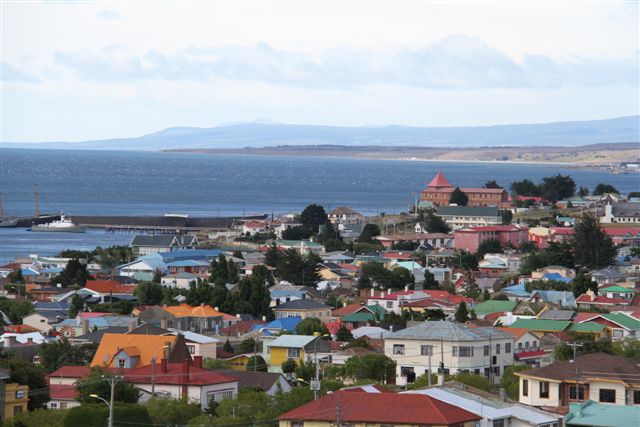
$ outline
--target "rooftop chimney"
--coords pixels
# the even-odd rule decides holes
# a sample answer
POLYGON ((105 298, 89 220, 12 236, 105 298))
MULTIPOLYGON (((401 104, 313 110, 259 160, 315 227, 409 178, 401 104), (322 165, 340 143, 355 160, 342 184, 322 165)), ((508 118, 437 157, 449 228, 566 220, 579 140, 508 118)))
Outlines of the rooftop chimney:
POLYGON ((137 321, 135 320, 133 320, 129 322, 128 326, 128 330, 129 332, 133 331, 136 327, 137 325, 137 321))
POLYGON ((507 398, 505 389, 504 388, 500 388, 499 391, 499 397, 500 401, 505 402, 507 398))
POLYGON ((373 297, 375 296, 375 292, 374 288, 371 288, 370 292, 370 296, 373 297))
POLYGON ((82 319, 82 333, 83 335, 89 333, 89 319, 82 319))
POLYGON ((14 347, 16 344, 16 340, 15 336, 8 336, 4 338, 4 347, 14 347))
POLYGON ((201 356, 194 356, 193 358, 194 366, 198 368, 202 368, 203 357, 201 356))
POLYGON ((167 329, 168 324, 167 319, 161 319, 160 322, 160 327, 163 329, 167 329))
POLYGON ((167 359, 163 358, 161 359, 160 368, 162 373, 166 373, 167 371, 167 359))

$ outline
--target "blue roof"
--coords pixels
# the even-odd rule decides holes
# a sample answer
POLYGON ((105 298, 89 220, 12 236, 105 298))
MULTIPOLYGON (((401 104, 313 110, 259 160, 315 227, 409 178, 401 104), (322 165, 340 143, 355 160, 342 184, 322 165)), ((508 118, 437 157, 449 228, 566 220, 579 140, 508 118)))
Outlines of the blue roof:
POLYGON ((62 272, 64 268, 60 268, 56 267, 54 268, 48 268, 40 270, 40 273, 43 274, 57 274, 62 272))
POLYGON ((38 301, 33 303, 34 308, 37 310, 68 310, 70 307, 70 303, 66 302, 40 302, 38 301))
POLYGON ((40 273, 30 268, 24 268, 26 269, 22 269, 21 272, 22 276, 36 276, 40 275, 40 273))
POLYGON ((294 331, 296 327, 302 320, 300 317, 288 317, 274 320, 265 325, 255 325, 252 330, 267 329, 279 329, 289 331, 294 331))
POLYGON ((546 273, 543 277, 548 280, 560 281, 566 283, 571 283, 573 279, 564 277, 558 273, 546 273))
POLYGON ((566 291, 546 290, 536 290, 535 293, 539 294, 543 301, 551 303, 557 304, 563 307, 573 307, 576 305, 575 298, 571 290, 566 291))
POLYGON ((166 263, 182 260, 209 260, 213 258, 218 256, 221 252, 220 250, 200 249, 182 249, 174 251, 157 253, 162 259, 166 263))
POLYGON ((305 295, 306 295, 307 292, 303 290, 271 290, 270 293, 271 298, 277 298, 289 296, 295 296, 301 298, 305 295))
POLYGON ((199 267, 203 266, 205 267, 209 266, 209 263, 205 261, 190 259, 186 260, 179 260, 171 262, 166 264, 168 268, 169 267, 199 267))
POLYGON ((526 291, 524 283, 520 283, 518 284, 503 288, 499 291, 504 292, 518 296, 527 297, 531 295, 531 293, 526 291))
MULTIPOLYGON (((98 328, 104 328, 112 326, 129 326, 132 321, 137 322, 138 318, 133 316, 110 316, 106 316, 96 317, 87 319, 89 328, 93 328, 94 326, 98 328)), ((72 319, 67 319, 57 324, 56 326, 59 330, 60 327, 68 325, 77 327, 81 327, 83 324, 74 318, 72 319)))

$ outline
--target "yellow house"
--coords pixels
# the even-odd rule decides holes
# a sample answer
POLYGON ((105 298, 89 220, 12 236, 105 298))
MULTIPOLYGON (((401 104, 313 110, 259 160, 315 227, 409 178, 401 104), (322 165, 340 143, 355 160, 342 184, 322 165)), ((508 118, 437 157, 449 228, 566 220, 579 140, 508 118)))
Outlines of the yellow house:
POLYGON ((2 419, 9 419, 22 412, 26 412, 29 399, 28 396, 29 387, 26 385, 22 385, 15 383, 4 384, 4 400, 3 415, 2 419))
POLYGON ((267 353, 267 361, 269 365, 269 372, 281 372, 281 364, 289 359, 293 360, 297 363, 306 360, 307 356, 313 357, 313 353, 325 353, 330 351, 329 343, 319 337, 302 335, 282 335, 269 343, 265 342, 267 353))
POLYGON ((225 359, 229 364, 229 368, 233 370, 242 371, 246 371, 247 363, 248 365, 250 358, 254 355, 246 353, 248 354, 244 354, 236 355, 230 358, 225 359))

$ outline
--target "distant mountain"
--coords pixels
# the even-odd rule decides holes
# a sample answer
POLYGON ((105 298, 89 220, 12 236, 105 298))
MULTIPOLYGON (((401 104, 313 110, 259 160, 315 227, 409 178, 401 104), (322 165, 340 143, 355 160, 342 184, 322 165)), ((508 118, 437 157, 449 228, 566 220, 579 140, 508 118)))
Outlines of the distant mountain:
POLYGON ((141 150, 232 148, 315 145, 449 147, 455 148, 468 147, 485 147, 578 146, 590 144, 626 142, 640 142, 640 116, 630 116, 611 119, 584 121, 467 127, 437 127, 427 128, 402 126, 368 127, 347 127, 304 125, 257 122, 225 125, 209 128, 175 127, 139 137, 78 142, 14 143, 9 142, 1 143, 3 147, 62 149, 141 150))

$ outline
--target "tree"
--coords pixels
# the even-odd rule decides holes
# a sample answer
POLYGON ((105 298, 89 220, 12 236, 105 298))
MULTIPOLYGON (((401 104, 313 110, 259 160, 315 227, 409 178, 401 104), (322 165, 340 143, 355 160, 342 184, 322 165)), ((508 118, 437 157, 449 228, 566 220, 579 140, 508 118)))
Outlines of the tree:
POLYGON ((64 421, 67 414, 67 410, 57 410, 35 409, 37 410, 18 413, 11 418, 7 418, 2 425, 5 427, 39 427, 43 426, 52 427, 64 427, 64 421))
POLYGON ((483 292, 483 293, 482 297, 483 301, 487 301, 491 299, 491 296, 488 289, 486 287, 483 292))
POLYGON ((297 366, 296 361, 290 358, 289 358, 281 364, 281 368, 282 372, 287 378, 291 378, 294 373, 296 372, 297 366))
POLYGON ((234 352, 234 350, 228 338, 227 338, 223 346, 223 351, 229 353, 233 354, 234 352))
POLYGON ((564 176, 558 173, 558 175, 543 178, 542 183, 540 186, 540 195, 544 198, 554 203, 565 198, 575 195, 576 185, 570 176, 564 176))
POLYGON ((640 339, 631 337, 626 337, 621 340, 615 341, 612 345, 612 349, 614 354, 634 359, 640 362, 640 339))
POLYGON ((490 253, 502 253, 503 251, 500 242, 496 239, 493 238, 484 240, 478 245, 478 249, 475 256, 479 259, 483 258, 485 254, 490 253))
POLYGON ((454 267, 457 267, 464 270, 476 270, 478 267, 478 261, 477 257, 473 254, 465 250, 455 251, 451 261, 454 267))
POLYGON ((477 299, 480 295, 480 290, 479 286, 475 283, 475 278, 472 271, 467 271, 465 275, 464 283, 462 293, 466 296, 470 298, 477 299))
POLYGON ((570 240, 565 240, 558 242, 550 242, 548 247, 544 251, 546 257, 547 265, 560 265, 569 268, 575 268, 575 263, 574 248, 570 240))
POLYGON ((613 186, 609 184, 599 183, 595 188, 593 192, 593 195, 603 195, 609 193, 615 194, 619 194, 619 191, 613 186))
POLYGON ((28 300, 11 300, 5 297, 0 297, 0 310, 7 315, 12 323, 17 324, 21 323, 23 318, 35 312, 33 304, 28 300))
POLYGON ((327 327, 321 320, 317 318, 306 318, 297 324, 296 329, 296 335, 314 335, 317 333, 321 335, 329 334, 327 327))
POLYGON ((264 359, 259 355, 254 355, 249 358, 246 367, 246 371, 267 372, 268 370, 268 365, 264 359))
POLYGON ((494 180, 491 180, 484 183, 483 188, 488 189, 502 189, 503 187, 497 184, 498 183, 494 180))
POLYGON ((449 200, 449 204, 454 204, 460 206, 466 206, 468 203, 468 197, 459 187, 455 187, 455 188, 451 195, 449 200))
MULTIPOLYGON (((87 378, 80 380, 77 385, 78 396, 77 400, 83 403, 94 403, 96 399, 89 395, 96 394, 106 400, 110 400, 110 395, 111 387, 106 379, 113 376, 110 372, 97 368, 93 368, 90 374, 87 378)), ((139 391, 131 384, 122 380, 115 385, 114 396, 114 401, 125 403, 137 403, 139 396, 139 391)))
POLYGON ((366 224, 357 240, 358 242, 363 243, 368 243, 372 244, 375 243, 379 243, 378 241, 373 239, 375 236, 379 236, 381 234, 381 230, 377 224, 366 224))
POLYGON ((163 286, 158 283, 150 282, 142 282, 137 285, 134 291, 134 295, 136 296, 137 300, 140 305, 157 305, 161 303, 163 298, 163 286))
POLYGON ((76 294, 74 294, 71 300, 69 311, 69 317, 71 318, 75 318, 79 312, 81 312, 84 308, 84 302, 80 296, 76 294))
POLYGON ((530 369, 532 368, 527 365, 511 365, 505 369, 504 375, 502 377, 500 383, 500 387, 506 391, 508 397, 513 400, 518 400, 519 394, 519 377, 516 376, 515 373, 530 369))
POLYGON ((85 344, 78 346, 71 345, 65 338, 56 341, 42 344, 39 350, 39 354, 41 361, 41 365, 49 372, 56 370, 65 365, 84 365, 90 363, 97 350, 98 344, 96 343, 85 344))
POLYGON ((42 408, 49 399, 48 386, 47 382, 45 378, 46 372, 43 367, 35 365, 22 359, 13 358, 7 359, 0 359, 0 367, 9 371, 10 378, 9 382, 28 385, 30 391, 39 390, 39 392, 30 394, 28 405, 29 410, 33 410, 37 408, 42 408))
POLYGON ((268 246, 266 253, 265 251, 265 264, 268 266, 272 267, 276 267, 279 257, 279 253, 275 243, 273 243, 268 246))
POLYGON ((464 323, 468 321, 469 319, 469 314, 466 303, 463 301, 461 301, 455 313, 455 319, 457 322, 464 323))
POLYGON ((438 289, 438 284, 433 273, 425 268, 424 274, 423 289, 428 290, 433 290, 438 289))
POLYGON ((278 260, 276 268, 276 272, 279 277, 296 285, 312 285, 319 280, 318 265, 321 261, 318 256, 314 254, 310 254, 304 257, 296 250, 292 248, 281 254, 278 260))
POLYGON ((422 218, 426 228, 429 233, 449 233, 451 230, 449 226, 446 222, 442 217, 437 215, 433 209, 427 209, 425 213, 421 213, 422 218))
POLYGON ((169 399, 152 397, 144 404, 154 425, 158 425, 170 427, 173 426, 181 426, 186 425, 189 420, 202 414, 199 403, 191 402, 185 397, 178 399, 169 399))
POLYGON ((86 265, 82 263, 76 258, 70 260, 60 274, 51 279, 51 284, 56 285, 59 283, 66 287, 72 285, 76 285, 81 287, 85 286, 86 282, 90 277, 89 273, 87 272, 86 265))
POLYGON ((368 354, 361 356, 354 356, 348 359, 345 364, 345 376, 355 380, 374 380, 382 383, 386 383, 395 377, 396 362, 383 354, 368 354))
MULTIPOLYGON (((75 427, 79 426, 88 427, 102 427, 106 425, 109 414, 108 406, 101 402, 96 403, 96 398, 89 402, 68 410, 64 422, 64 427, 75 427)), ((124 404, 120 403, 114 406, 114 426, 124 425, 138 426, 153 425, 146 408, 144 405, 130 404, 124 404)))
POLYGON ((160 284, 161 283, 162 273, 159 269, 156 269, 154 272, 153 278, 152 278, 151 282, 158 284, 160 284))
POLYGON ((513 196, 522 196, 531 197, 540 196, 540 190, 538 186, 533 182, 527 179, 520 181, 516 181, 512 182, 510 186, 513 196))
POLYGON ((500 212, 501 217, 502 221, 502 224, 505 225, 511 224, 511 223, 513 219, 513 214, 511 210, 507 209, 501 209, 500 212))
POLYGON ((325 224, 327 221, 327 215, 324 208, 320 205, 315 204, 311 204, 306 207, 302 212, 300 216, 300 222, 305 226, 312 230, 313 232, 317 233, 319 229, 319 226, 325 224))
POLYGON ((314 233, 312 229, 304 225, 299 225, 301 226, 290 227, 286 229, 282 232, 282 238, 288 240, 302 240, 309 239, 314 233))
POLYGON ((589 190, 585 187, 581 186, 578 191, 578 196, 583 197, 588 196, 589 194, 589 190))
POLYGON ((239 346, 239 350, 240 354, 252 353, 256 350, 256 346, 257 344, 255 339, 253 338, 247 338, 241 342, 239 346))
POLYGON ((577 297, 585 293, 589 290, 591 290, 597 293, 597 283, 587 274, 582 269, 578 269, 576 275, 571 284, 573 293, 575 297, 577 297))
POLYGON ((23 284, 24 280, 21 269, 15 269, 9 273, 8 278, 10 283, 19 283, 23 284))
POLYGON ((350 341, 353 339, 353 335, 351 333, 349 329, 347 329, 345 325, 341 325, 336 334, 336 340, 339 341, 350 341))
POLYGON ((469 386, 489 392, 493 391, 494 387, 492 383, 487 377, 483 375, 466 372, 459 372, 451 377, 451 379, 460 382, 469 386))
POLYGON ((594 215, 588 214, 582 217, 575 227, 575 233, 571 240, 571 244, 575 252, 575 262, 576 266, 588 269, 598 269, 613 264, 617 251, 612 242, 611 238, 605 234, 599 223, 598 219, 594 215))

